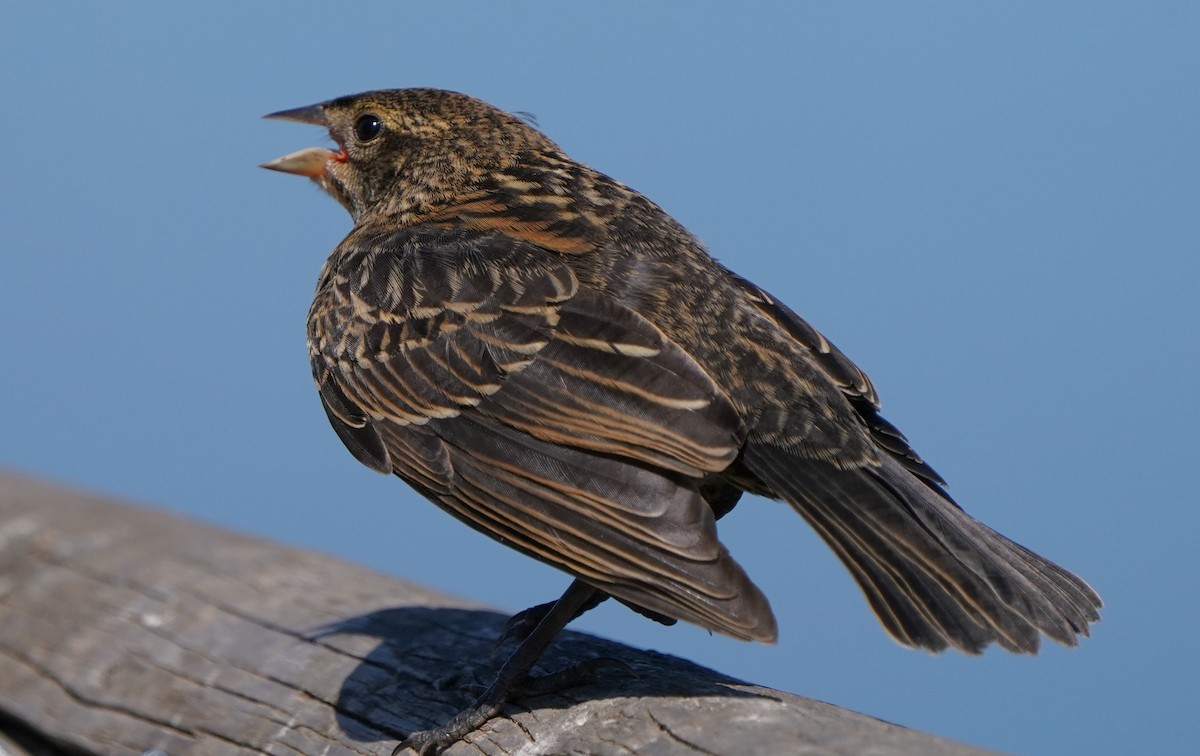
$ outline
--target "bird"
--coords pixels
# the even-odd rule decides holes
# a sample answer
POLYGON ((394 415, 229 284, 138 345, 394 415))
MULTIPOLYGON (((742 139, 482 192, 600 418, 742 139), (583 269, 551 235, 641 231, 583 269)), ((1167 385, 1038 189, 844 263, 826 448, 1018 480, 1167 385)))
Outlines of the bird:
MULTIPOLYGON (((318 394, 332 427, 354 458, 374 471, 399 477, 431 502, 478 531, 574 577, 563 597, 513 616, 500 640, 520 642, 476 703, 439 728, 413 733, 396 748, 436 753, 493 717, 504 702, 554 677, 534 678, 530 671, 543 650, 569 621, 609 597, 660 623, 685 621, 734 638, 775 643, 778 626, 768 600, 718 538, 716 524, 747 493, 787 502, 845 564, 887 632, 907 647, 979 653, 991 643, 1016 653, 1036 653, 1042 635, 1072 647, 1099 617, 1102 599, 1084 580, 972 518, 950 497, 944 480, 882 415, 873 381, 829 340, 776 297, 719 263, 690 231, 636 190, 573 159, 527 120, 464 94, 428 87, 363 92, 265 116, 324 127, 336 148, 309 147, 264 164, 264 168, 310 178, 348 210, 354 227, 323 265, 307 322, 308 349, 318 394)), ((556 681, 565 684, 587 676, 583 663, 556 681)))

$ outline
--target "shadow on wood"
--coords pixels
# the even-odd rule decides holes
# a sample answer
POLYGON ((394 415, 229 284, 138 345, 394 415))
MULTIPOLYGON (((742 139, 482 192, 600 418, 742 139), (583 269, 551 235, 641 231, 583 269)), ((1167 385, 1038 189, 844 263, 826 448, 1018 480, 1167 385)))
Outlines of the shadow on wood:
MULTIPOLYGON (((490 648, 508 617, 321 555, 289 548, 151 511, 11 476, 0 476, 0 734, 18 735, 18 745, 0 743, 14 753, 144 753, 156 748, 167 754, 387 754, 406 731, 439 723, 471 701, 463 686, 486 681, 494 669, 490 648)), ((965 754, 982 752, 795 695, 749 685, 675 658, 567 631, 551 646, 538 667, 547 672, 590 657, 616 657, 637 673, 607 672, 594 684, 517 702, 448 753, 597 754, 825 754, 965 754)))
MULTIPOLYGON (((348 738, 369 742, 379 739, 378 724, 394 724, 396 735, 410 728, 437 725, 474 701, 474 686, 487 686, 504 656, 502 652, 491 664, 490 649, 508 617, 492 612, 459 609, 413 607, 386 609, 338 623, 319 633, 319 637, 346 633, 376 638, 380 643, 346 679, 337 700, 338 721, 348 738), (414 702, 419 702, 431 687, 439 696, 420 705, 422 719, 414 720, 414 702)), ((578 633, 564 632, 534 669, 542 673, 553 672, 583 658, 619 658, 633 673, 615 670, 589 685, 523 701, 508 708, 515 715, 536 710, 542 717, 586 704, 616 712, 630 699, 652 704, 651 699, 759 699, 780 704, 779 695, 765 689, 757 689, 674 657, 632 649, 578 633)), ((602 740, 606 734, 597 730, 586 735, 602 740)), ((589 721, 579 726, 591 731, 589 721)))

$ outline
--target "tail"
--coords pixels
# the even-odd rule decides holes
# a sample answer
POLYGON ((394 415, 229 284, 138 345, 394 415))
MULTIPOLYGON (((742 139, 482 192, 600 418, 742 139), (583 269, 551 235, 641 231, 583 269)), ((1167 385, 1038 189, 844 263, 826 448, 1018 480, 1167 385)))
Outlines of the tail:
POLYGON ((1098 620, 1102 600, 1082 579, 1010 540, 966 514, 941 489, 922 481, 889 454, 881 454, 880 465, 842 469, 767 445, 747 446, 741 461, 763 484, 791 504, 818 532, 850 570, 886 629, 902 643, 939 652, 949 646, 977 654, 993 640, 1012 652, 1036 653, 1042 633, 1068 646, 1076 645, 1078 635, 1089 635, 1088 624, 1098 620))

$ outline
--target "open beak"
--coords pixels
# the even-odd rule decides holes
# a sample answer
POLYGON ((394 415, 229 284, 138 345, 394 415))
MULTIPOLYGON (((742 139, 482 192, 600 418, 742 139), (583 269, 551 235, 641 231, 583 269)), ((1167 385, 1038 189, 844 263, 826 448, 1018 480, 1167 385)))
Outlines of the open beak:
POLYGON ((337 158, 339 154, 324 148, 312 147, 300 150, 262 164, 262 168, 314 178, 324 175, 327 163, 337 158))
MULTIPOLYGON (((300 150, 259 165, 263 168, 313 178, 318 178, 324 175, 328 162, 338 158, 340 154, 324 148, 314 147, 300 150)), ((287 120, 328 127, 329 123, 325 115, 323 106, 319 104, 267 114, 264 118, 287 120)))

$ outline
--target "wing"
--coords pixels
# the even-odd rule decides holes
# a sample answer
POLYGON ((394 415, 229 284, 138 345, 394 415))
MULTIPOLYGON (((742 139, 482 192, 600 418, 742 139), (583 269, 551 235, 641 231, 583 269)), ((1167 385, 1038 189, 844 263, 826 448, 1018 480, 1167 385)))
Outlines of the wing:
POLYGON ((701 476, 725 469, 737 455, 746 432, 727 397, 695 361, 640 315, 580 283, 560 256, 505 234, 439 228, 378 235, 352 234, 326 266, 309 321, 310 350, 322 400, 335 428, 354 456, 375 469, 398 474, 452 514, 485 533, 639 606, 741 638, 774 639, 774 619, 765 600, 717 540, 712 510, 698 492, 701 476))
POLYGON ((874 385, 866 374, 831 342, 788 307, 754 284, 732 272, 727 273, 744 292, 749 302, 809 352, 814 362, 839 389, 844 394, 870 431, 874 441, 910 471, 929 483, 939 486, 947 485, 941 476, 917 454, 901 431, 879 414, 880 401, 874 385))

